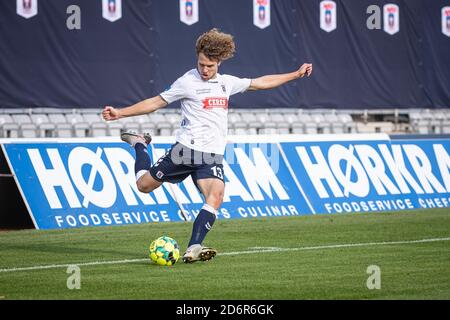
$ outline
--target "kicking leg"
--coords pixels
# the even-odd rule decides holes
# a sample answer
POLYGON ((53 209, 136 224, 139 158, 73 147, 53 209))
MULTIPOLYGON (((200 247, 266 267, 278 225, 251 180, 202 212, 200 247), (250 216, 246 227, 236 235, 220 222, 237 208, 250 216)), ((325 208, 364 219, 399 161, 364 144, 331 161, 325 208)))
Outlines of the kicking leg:
POLYGON ((205 199, 205 203, 194 222, 191 238, 186 252, 183 258, 184 262, 193 262, 201 260, 205 261, 209 260, 215 256, 217 252, 215 249, 204 247, 201 245, 206 235, 211 229, 216 219, 216 213, 223 201, 224 187, 224 182, 215 178, 209 178, 197 180, 197 184, 205 199))
POLYGON ((131 145, 135 149, 136 153, 135 171, 136 177, 136 183, 139 191, 144 193, 148 193, 159 187, 163 183, 156 180, 150 175, 149 171, 151 166, 151 162, 149 154, 147 149, 148 145, 151 141, 151 136, 148 134, 140 135, 132 131, 127 131, 121 134, 121 139, 131 145))

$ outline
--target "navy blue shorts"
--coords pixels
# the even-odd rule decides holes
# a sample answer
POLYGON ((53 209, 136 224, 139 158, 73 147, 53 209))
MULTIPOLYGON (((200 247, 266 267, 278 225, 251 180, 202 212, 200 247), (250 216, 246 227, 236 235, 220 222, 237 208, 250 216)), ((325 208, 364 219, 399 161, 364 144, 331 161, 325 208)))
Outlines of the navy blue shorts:
POLYGON ((163 156, 150 168, 149 172, 154 179, 161 182, 179 183, 191 175, 194 182, 200 179, 211 178, 215 178, 224 181, 223 166, 223 155, 202 152, 191 149, 177 142, 171 148, 167 153, 163 156))

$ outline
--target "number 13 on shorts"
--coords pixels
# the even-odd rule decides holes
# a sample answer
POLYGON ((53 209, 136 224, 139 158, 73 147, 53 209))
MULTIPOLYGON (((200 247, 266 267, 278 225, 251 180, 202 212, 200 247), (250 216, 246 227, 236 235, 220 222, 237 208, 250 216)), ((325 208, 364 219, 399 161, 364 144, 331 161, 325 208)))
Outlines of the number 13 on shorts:
POLYGON ((213 175, 223 180, 223 175, 222 168, 215 166, 213 167, 211 167, 212 172, 213 170, 213 175))

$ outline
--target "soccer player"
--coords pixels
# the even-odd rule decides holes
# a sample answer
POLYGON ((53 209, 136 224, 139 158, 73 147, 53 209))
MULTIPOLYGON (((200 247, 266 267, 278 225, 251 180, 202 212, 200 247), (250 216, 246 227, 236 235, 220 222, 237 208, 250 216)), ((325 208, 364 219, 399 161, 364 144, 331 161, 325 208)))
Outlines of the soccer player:
POLYGON ((146 148, 151 141, 151 135, 127 131, 121 134, 121 139, 129 144, 135 149, 136 155, 135 169, 137 186, 141 192, 148 193, 161 186, 163 182, 179 183, 190 175, 203 196, 205 203, 194 221, 191 239, 182 260, 187 263, 210 260, 217 254, 215 249, 202 246, 204 238, 215 222, 217 211, 222 204, 225 186, 222 161, 226 143, 229 96, 249 90, 260 90, 274 88, 296 79, 312 75, 312 64, 305 63, 298 70, 288 73, 262 76, 254 79, 236 77, 218 73, 218 69, 222 62, 232 57, 235 51, 233 37, 214 28, 200 36, 196 41, 197 67, 187 72, 173 83, 170 88, 158 95, 121 109, 106 105, 102 113, 104 119, 108 121, 155 112, 173 102, 180 100, 182 115, 181 127, 176 136, 176 142, 167 153, 152 165, 146 148))

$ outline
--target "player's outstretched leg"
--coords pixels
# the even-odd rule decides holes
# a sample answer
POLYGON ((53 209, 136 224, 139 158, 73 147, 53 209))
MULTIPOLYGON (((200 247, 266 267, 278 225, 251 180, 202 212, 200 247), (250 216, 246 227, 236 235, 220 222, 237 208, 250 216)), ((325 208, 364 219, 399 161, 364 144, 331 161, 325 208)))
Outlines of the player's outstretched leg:
POLYGON ((136 180, 137 180, 147 173, 151 166, 151 161, 148 152, 147 148, 150 143, 152 139, 151 135, 149 133, 139 134, 134 131, 128 130, 130 131, 125 131, 120 135, 121 139, 131 145, 135 149, 136 153, 135 170, 136 176, 136 180))
POLYGON ((151 143, 152 139, 151 135, 148 133, 139 134, 136 132, 132 130, 129 130, 122 132, 120 136, 123 141, 128 143, 133 147, 135 147, 136 143, 142 143, 146 146, 147 146, 151 143))

